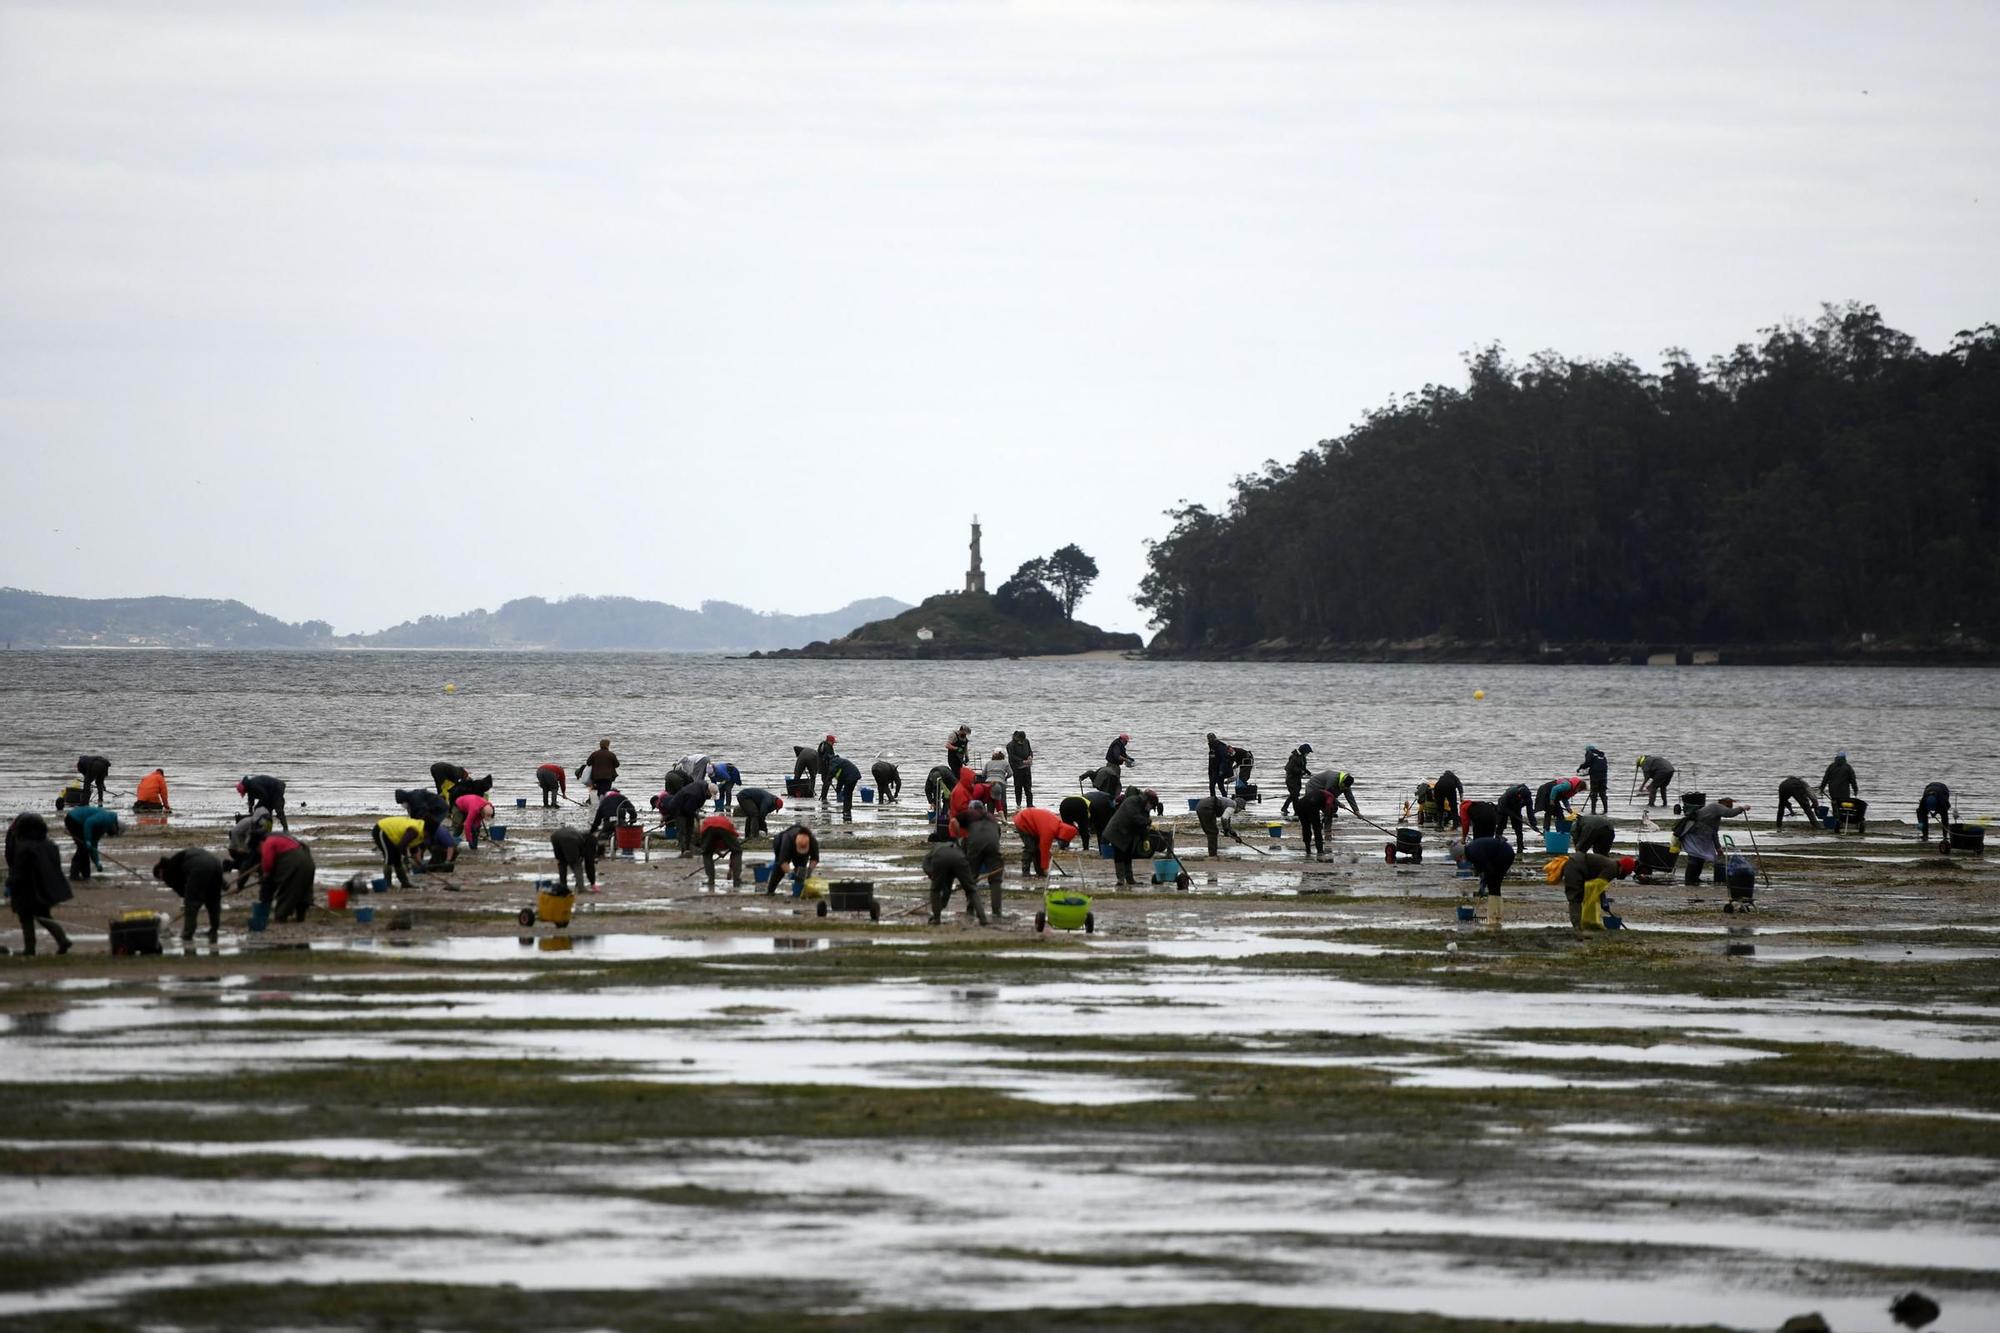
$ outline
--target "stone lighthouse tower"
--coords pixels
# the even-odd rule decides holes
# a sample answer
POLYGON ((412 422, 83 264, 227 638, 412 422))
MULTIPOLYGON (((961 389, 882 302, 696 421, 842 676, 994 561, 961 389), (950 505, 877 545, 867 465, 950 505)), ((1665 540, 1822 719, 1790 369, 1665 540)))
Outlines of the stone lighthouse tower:
POLYGON ((985 594, 986 590, 986 582, 981 559, 981 526, 976 514, 971 523, 970 562, 965 581, 964 592, 985 594))

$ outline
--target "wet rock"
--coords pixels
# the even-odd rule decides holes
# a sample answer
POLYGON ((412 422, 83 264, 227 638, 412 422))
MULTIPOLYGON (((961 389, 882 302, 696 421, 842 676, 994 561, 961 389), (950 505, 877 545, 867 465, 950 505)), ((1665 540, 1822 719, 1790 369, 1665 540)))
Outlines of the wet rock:
POLYGON ((1815 1312, 1791 1317, 1779 1328, 1779 1333, 1831 1333, 1830 1328, 1822 1316, 1815 1312))
POLYGON ((1889 1311, 1897 1323, 1912 1329, 1920 1329, 1936 1320, 1940 1313, 1940 1305, 1922 1293, 1913 1289, 1897 1297, 1889 1306, 1889 1311))

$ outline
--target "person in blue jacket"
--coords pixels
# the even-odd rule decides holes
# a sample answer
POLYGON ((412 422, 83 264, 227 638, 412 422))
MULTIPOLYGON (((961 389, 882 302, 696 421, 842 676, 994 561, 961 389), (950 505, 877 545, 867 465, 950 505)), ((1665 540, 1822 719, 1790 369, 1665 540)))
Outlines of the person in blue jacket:
POLYGON ((838 798, 843 818, 851 819, 853 797, 862 775, 858 765, 846 757, 835 753, 830 762, 827 777, 838 798))
POLYGON ((102 874, 103 867, 98 845, 103 838, 119 836, 122 831, 116 813, 98 806, 84 806, 67 809, 63 814, 64 826, 76 845, 69 876, 76 880, 88 880, 93 870, 102 874))

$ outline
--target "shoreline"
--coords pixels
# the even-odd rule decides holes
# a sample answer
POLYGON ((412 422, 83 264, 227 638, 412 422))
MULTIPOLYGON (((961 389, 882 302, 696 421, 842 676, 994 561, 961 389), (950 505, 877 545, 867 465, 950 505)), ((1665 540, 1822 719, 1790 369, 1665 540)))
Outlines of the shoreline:
POLYGON ((1988 668, 2000 666, 2000 645, 1983 644, 1907 646, 1818 644, 1662 646, 1589 643, 1544 645, 1531 649, 1513 645, 1424 641, 1297 645, 1278 641, 1228 648, 1096 648, 1068 653, 1015 653, 941 650, 931 646, 876 653, 817 653, 806 649, 654 648, 565 649, 546 646, 385 647, 381 646, 192 646, 161 644, 10 644, 0 651, 19 653, 175 653, 325 655, 520 655, 546 658, 608 656, 703 656, 732 661, 871 662, 976 661, 1182 663, 1186 662, 1374 665, 1599 666, 1988 668))
POLYGON ((1797 644, 1720 644, 1674 645, 1586 642, 1529 646, 1492 643, 1432 640, 1299 645, 1277 640, 1253 645, 1208 649, 1150 647, 1135 660, 1166 662, 1248 662, 1386 665, 1503 665, 1685 667, 1983 667, 2000 666, 2000 646, 1982 643, 1910 645, 1809 643, 1797 644))

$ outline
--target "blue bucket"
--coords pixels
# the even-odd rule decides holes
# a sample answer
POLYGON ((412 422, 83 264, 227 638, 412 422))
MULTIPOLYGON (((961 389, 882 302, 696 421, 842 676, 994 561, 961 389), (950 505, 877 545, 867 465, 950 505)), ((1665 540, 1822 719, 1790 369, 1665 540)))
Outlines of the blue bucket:
POLYGON ((1199 802, 1201 798, 1187 798, 1187 803, 1189 811, 1194 811, 1198 808, 1199 802))
POLYGON ((488 827, 488 835, 492 841, 497 842, 505 840, 508 830, 508 826, 495 824, 488 827))
POLYGON ((270 912, 270 904, 260 900, 251 902, 248 927, 251 932, 262 932, 267 928, 270 912))
POLYGON ((1269 837, 1274 840, 1281 839, 1284 831, 1282 824, 1276 823, 1272 823, 1268 825, 1267 830, 1269 837))
POLYGON ((372 924, 374 917, 374 909, 370 907, 356 907, 352 914, 354 922, 361 925, 372 924))
POLYGON ((1456 919, 1461 922, 1468 922, 1476 920, 1476 908, 1466 905, 1459 905, 1456 909, 1456 919))
POLYGON ((385 877, 374 877, 371 882, 371 891, 378 893, 387 892, 389 885, 389 880, 385 877))
POLYGON ((1100 839, 1098 846, 1099 850, 1099 858, 1103 860, 1110 860, 1114 859, 1114 851, 1110 844, 1105 842, 1100 839))
POLYGON ((515 805, 517 809, 525 809, 527 805, 527 798, 516 798, 515 805))
POLYGON ((864 804, 873 804, 875 794, 874 789, 866 786, 859 787, 859 794, 861 799, 864 804))
POLYGON ((1552 831, 1543 833, 1543 840, 1545 852, 1554 855, 1569 853, 1571 840, 1569 833, 1552 831))
POLYGON ((755 884, 767 884, 776 863, 765 863, 753 866, 753 875, 755 884))

